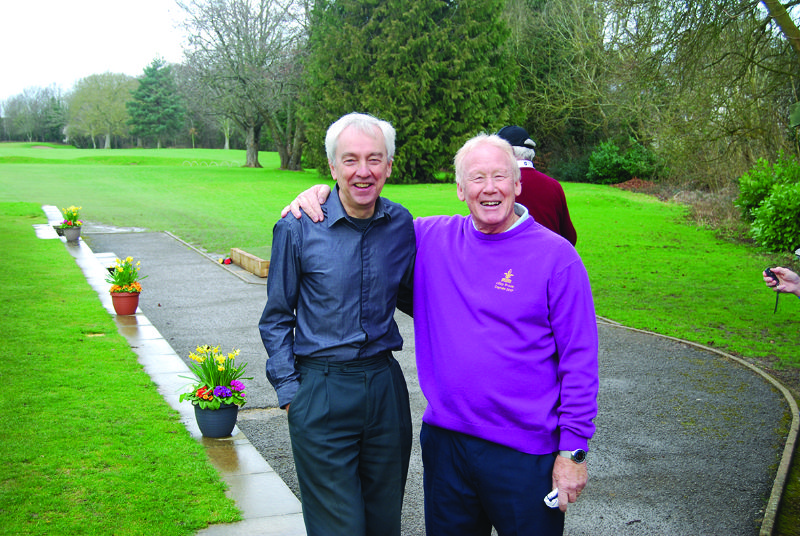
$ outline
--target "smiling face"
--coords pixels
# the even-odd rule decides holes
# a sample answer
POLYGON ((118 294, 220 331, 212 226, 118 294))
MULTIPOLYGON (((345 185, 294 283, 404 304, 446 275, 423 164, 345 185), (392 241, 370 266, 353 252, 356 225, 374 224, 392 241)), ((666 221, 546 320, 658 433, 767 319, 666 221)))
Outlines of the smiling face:
POLYGON ((470 148, 461 162, 461 171, 457 186, 458 198, 467 203, 477 230, 487 234, 500 233, 508 229, 518 218, 514 211, 515 198, 521 191, 517 164, 513 156, 498 146, 482 141, 470 148))
POLYGON ((332 177, 338 182, 340 199, 347 214, 356 218, 366 219, 373 215, 376 201, 387 179, 391 175, 392 163, 387 154, 386 144, 380 128, 374 126, 372 136, 353 126, 349 126, 342 131, 338 138, 335 159, 329 162, 332 177))

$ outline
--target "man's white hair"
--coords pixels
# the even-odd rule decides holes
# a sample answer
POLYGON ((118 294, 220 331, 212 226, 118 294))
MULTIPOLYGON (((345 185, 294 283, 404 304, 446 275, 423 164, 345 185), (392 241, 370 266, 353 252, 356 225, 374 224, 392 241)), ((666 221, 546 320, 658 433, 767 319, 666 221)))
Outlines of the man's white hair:
POLYGON ((454 165, 456 176, 456 183, 463 185, 466 180, 466 171, 464 168, 464 161, 468 154, 474 150, 479 146, 484 144, 493 146, 502 150, 507 156, 510 170, 514 179, 515 184, 521 179, 521 174, 513 148, 506 140, 495 134, 487 134, 483 133, 476 136, 467 141, 459 150, 454 159, 454 165))
POLYGON ((368 114, 356 113, 351 113, 343 116, 331 125, 328 129, 325 140, 326 154, 329 162, 334 162, 336 157, 336 151, 338 144, 338 138, 345 129, 351 126, 357 129, 362 133, 371 137, 375 137, 375 127, 379 128, 382 133, 384 138, 387 156, 390 161, 394 159, 396 132, 390 123, 376 118, 368 114))

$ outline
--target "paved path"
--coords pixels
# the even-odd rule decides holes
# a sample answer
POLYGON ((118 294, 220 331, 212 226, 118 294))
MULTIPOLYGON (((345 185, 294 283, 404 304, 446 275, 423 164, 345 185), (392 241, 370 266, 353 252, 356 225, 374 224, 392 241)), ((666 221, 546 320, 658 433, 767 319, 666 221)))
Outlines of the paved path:
MULTIPOLYGON (((796 409, 787 402, 784 392, 755 370, 718 353, 678 341, 629 330, 600 319, 600 407, 595 438, 590 443, 590 482, 579 503, 569 508, 566 535, 616 536, 623 535, 757 535, 766 515, 766 525, 773 523, 775 502, 768 503, 777 476, 781 477, 787 466, 782 459, 790 421, 797 427, 796 409)), ((198 344, 220 344, 223 350, 238 347, 254 379, 248 382, 249 403, 240 414, 238 427, 294 493, 297 489, 284 412, 276 409, 276 396, 263 375, 266 358, 256 325, 266 299, 265 281, 233 267, 229 270, 167 233, 121 232, 87 225, 83 238, 95 253, 112 252, 119 257, 132 256, 142 263, 142 273, 148 275, 140 301, 141 310, 183 361, 198 344)), ((423 535, 422 468, 416 436, 403 515, 403 535, 423 535)), ((417 434, 425 404, 416 379, 412 321, 399 312, 396 317, 406 342, 404 350, 396 355, 404 369, 412 400, 412 415, 417 434)), ((270 501, 269 489, 260 488, 247 500, 270 501)), ((206 534, 245 534, 221 526, 206 534)))

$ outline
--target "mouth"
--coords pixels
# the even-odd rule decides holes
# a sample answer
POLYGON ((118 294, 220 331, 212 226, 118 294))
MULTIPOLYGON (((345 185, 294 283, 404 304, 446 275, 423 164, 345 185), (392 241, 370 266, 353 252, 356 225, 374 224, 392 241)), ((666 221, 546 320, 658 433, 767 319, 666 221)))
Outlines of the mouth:
POLYGON ((370 184, 372 183, 353 183, 354 187, 358 189, 367 189, 374 185, 370 184))
POLYGON ((498 201, 484 201, 480 203, 480 205, 486 207, 493 207, 498 206, 502 203, 498 201))

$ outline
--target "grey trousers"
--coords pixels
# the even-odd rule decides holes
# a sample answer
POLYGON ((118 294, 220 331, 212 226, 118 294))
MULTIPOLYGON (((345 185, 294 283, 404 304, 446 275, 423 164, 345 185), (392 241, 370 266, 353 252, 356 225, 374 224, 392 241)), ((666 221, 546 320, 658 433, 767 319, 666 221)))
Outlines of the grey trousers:
POLYGON ((388 351, 383 357, 340 363, 311 360, 299 361, 297 367, 301 375, 300 386, 289 408, 289 428, 301 495, 304 518, 308 536, 399 536, 402 504, 410 457, 412 434, 408 392, 402 370, 388 351))

